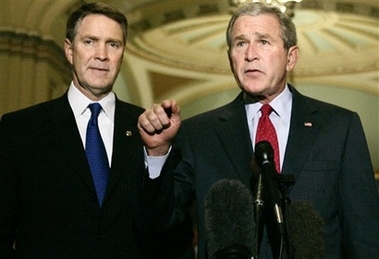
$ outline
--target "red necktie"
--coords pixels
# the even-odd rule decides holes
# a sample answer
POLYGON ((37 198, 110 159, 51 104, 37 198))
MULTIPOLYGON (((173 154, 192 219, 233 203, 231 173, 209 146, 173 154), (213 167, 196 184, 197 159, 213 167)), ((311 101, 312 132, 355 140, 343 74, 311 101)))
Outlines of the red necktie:
POLYGON ((257 143, 264 140, 270 142, 274 151, 274 160, 276 169, 279 174, 280 172, 280 164, 279 153, 278 140, 277 136, 276 131, 269 117, 270 113, 273 111, 272 107, 268 104, 264 104, 261 108, 260 110, 262 114, 262 115, 259 120, 257 129, 256 138, 256 142, 254 143, 257 143))

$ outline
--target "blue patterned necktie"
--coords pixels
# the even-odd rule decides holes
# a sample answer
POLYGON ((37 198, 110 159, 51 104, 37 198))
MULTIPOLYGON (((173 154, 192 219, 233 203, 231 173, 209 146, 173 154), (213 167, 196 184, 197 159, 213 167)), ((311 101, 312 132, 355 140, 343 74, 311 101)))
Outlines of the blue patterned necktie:
POLYGON ((88 161, 92 175, 97 194, 98 200, 101 207, 102 205, 110 170, 107 156, 104 144, 101 137, 98 125, 98 116, 103 107, 98 103, 93 103, 88 106, 91 111, 91 117, 88 123, 86 137, 86 145, 85 149, 88 161))

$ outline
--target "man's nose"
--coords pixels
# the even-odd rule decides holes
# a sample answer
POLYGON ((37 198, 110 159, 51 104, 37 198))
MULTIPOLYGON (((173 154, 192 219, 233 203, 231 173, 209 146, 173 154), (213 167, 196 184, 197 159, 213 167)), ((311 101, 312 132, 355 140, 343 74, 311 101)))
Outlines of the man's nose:
POLYGON ((96 49, 96 54, 95 58, 100 60, 103 61, 107 60, 108 58, 108 53, 106 45, 101 45, 103 44, 99 45, 96 49))
POLYGON ((256 47, 251 44, 246 48, 245 59, 246 61, 250 62, 254 60, 254 59, 258 59, 258 54, 256 50, 256 47))

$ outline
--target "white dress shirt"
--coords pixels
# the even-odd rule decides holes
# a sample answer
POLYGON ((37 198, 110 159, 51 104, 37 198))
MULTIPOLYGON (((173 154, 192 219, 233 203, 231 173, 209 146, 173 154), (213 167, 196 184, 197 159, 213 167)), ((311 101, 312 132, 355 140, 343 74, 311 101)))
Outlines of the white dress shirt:
MULTIPOLYGON (((112 92, 97 102, 102 106, 102 110, 99 115, 98 119, 99 129, 107 153, 109 165, 111 167, 113 144, 114 128, 115 106, 115 102, 116 98, 114 93, 112 92)), ((71 83, 68 92, 68 100, 71 107, 72 108, 82 141, 84 149, 85 149, 87 126, 91 116, 91 112, 87 105, 94 103, 82 93, 71 83)), ((168 154, 164 156, 147 156, 146 150, 144 150, 145 154, 145 164, 148 169, 150 178, 154 179, 160 175, 160 172, 167 158, 168 154)))
MULTIPOLYGON (((103 140, 107 154, 108 158, 109 166, 111 166, 113 146, 114 125, 115 107, 115 94, 111 92, 99 101, 97 102, 102 106, 102 110, 99 115, 98 120, 99 130, 103 140)), ((68 92, 68 100, 75 117, 76 123, 78 127, 82 141, 84 149, 85 149, 86 137, 87 125, 91 116, 91 112, 88 105, 94 102, 88 98, 82 93, 71 83, 68 92)))

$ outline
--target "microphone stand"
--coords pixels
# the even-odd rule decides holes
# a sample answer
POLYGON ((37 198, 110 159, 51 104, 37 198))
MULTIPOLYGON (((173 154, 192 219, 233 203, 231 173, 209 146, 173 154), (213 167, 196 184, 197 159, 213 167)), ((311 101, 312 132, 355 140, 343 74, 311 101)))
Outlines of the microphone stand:
POLYGON ((262 222, 263 215, 265 207, 264 208, 265 201, 264 203, 263 193, 262 174, 260 171, 257 178, 256 193, 256 199, 254 203, 254 219, 256 228, 255 229, 255 239, 256 241, 254 245, 254 250, 256 254, 253 255, 253 258, 258 258, 260 249, 261 236, 261 232, 263 227, 262 222))
MULTIPOLYGON (((293 253, 287 220, 288 218, 288 211, 290 203, 289 193, 289 189, 295 182, 294 176, 289 174, 279 174, 276 171, 273 159, 274 155, 274 151, 271 145, 268 141, 260 141, 255 146, 255 158, 257 161, 257 165, 261 168, 261 172, 264 173, 263 184, 268 202, 272 203, 267 207, 274 208, 274 213, 267 214, 268 216, 273 215, 269 220, 270 224, 267 222, 267 230, 269 238, 272 240, 271 246, 274 257, 278 257, 280 259, 293 259, 293 253), (270 233, 271 231, 271 239, 270 237, 270 233)), ((256 227, 259 229, 261 222, 258 221, 256 216, 256 227)), ((260 211, 260 207, 256 206, 256 211, 260 211)), ((259 188, 256 195, 260 194, 259 188)))
POLYGON ((291 202, 291 201, 289 197, 289 191, 290 187, 294 184, 295 180, 293 175, 291 174, 281 174, 280 176, 279 174, 277 179, 281 195, 281 200, 282 210, 284 222, 284 238, 285 248, 287 259, 292 259, 294 258, 294 254, 293 247, 291 240, 290 233, 288 225, 288 213, 291 202))
MULTIPOLYGON (((287 182, 287 176, 280 175, 275 172, 275 174, 266 174, 262 180, 262 173, 260 173, 256 180, 257 182, 255 208, 255 216, 257 248, 257 253, 255 258, 258 258, 260 250, 260 244, 262 237, 262 233, 265 225, 268 237, 271 241, 271 247, 274 258, 279 259, 292 259, 287 257, 287 238, 288 229, 286 226, 287 221, 284 216, 283 205, 283 197, 281 189, 282 182, 287 182), (273 188, 263 188, 263 186, 267 186, 267 181, 272 181, 272 186, 277 185, 277 189, 273 188), (274 206, 272 201, 277 201, 277 204, 274 206), (263 190, 259 189, 260 185, 263 190), (273 197, 277 194, 277 198, 273 197), (274 214, 272 210, 272 209, 274 209, 274 214)), ((266 173, 269 171, 266 167, 266 173)))

